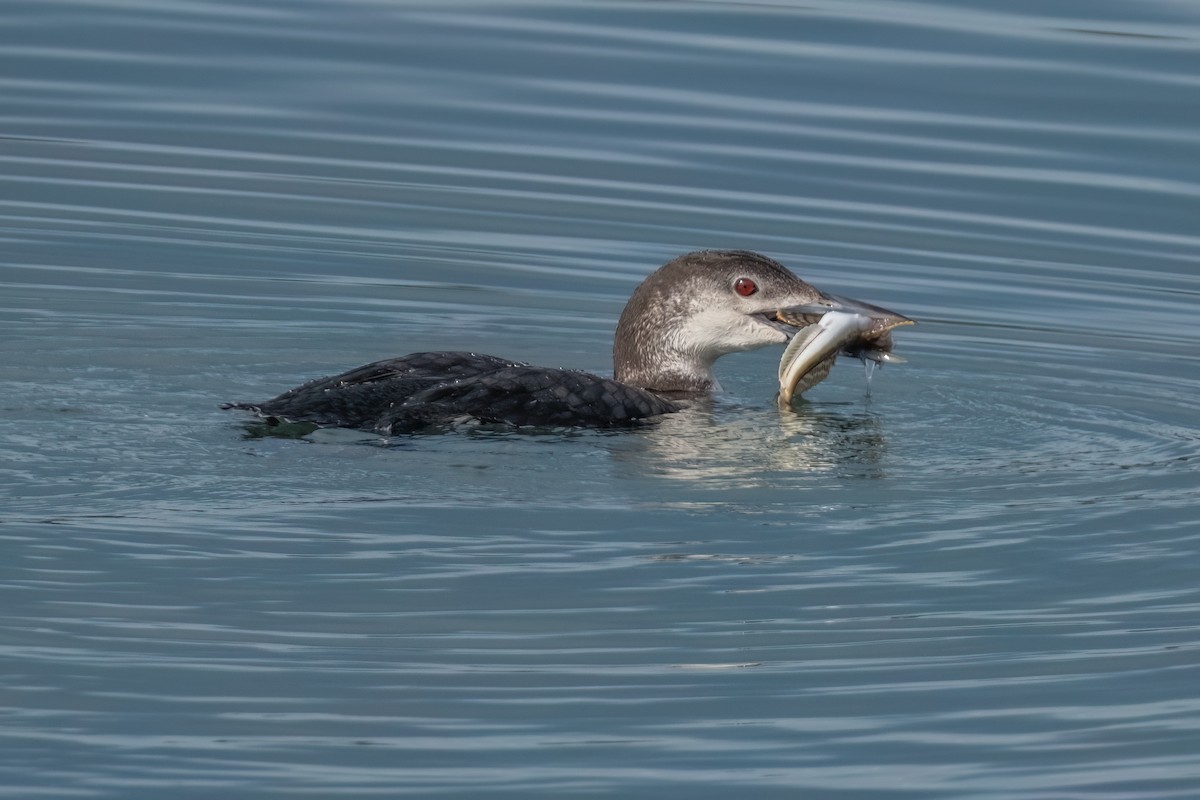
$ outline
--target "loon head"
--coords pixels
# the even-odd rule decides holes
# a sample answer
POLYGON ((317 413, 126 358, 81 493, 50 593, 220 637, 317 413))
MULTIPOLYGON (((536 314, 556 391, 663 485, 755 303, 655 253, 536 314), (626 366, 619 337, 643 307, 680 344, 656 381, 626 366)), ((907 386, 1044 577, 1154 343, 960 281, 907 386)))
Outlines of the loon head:
POLYGON ((705 391, 716 387, 711 365, 724 354, 787 343, 797 328, 776 317, 777 310, 825 301, 826 296, 775 261, 750 251, 709 250, 690 253, 671 260, 652 274, 634 291, 617 324, 614 345, 615 376, 618 381, 658 391, 705 391))

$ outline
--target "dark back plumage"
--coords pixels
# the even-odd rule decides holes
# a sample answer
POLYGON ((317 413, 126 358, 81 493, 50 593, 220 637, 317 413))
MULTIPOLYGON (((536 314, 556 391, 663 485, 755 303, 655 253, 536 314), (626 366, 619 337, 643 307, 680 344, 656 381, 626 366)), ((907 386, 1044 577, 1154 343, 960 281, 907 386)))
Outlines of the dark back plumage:
POLYGON ((651 392, 587 373, 561 369, 537 367, 482 354, 459 352, 430 352, 377 361, 334 376, 313 380, 262 403, 232 403, 223 407, 250 410, 265 418, 294 423, 306 422, 325 427, 350 427, 370 430, 383 434, 409 433, 467 420, 523 426, 554 427, 608 427, 632 425, 643 419, 679 410, 676 404, 651 392))

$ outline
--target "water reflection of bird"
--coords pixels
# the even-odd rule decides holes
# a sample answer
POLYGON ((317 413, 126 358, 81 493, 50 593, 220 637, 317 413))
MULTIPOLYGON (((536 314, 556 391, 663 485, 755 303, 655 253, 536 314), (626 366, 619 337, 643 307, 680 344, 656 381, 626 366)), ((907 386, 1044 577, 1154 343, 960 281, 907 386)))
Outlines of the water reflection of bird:
POLYGON ((520 426, 616 427, 679 410, 688 399, 718 388, 711 367, 720 356, 786 342, 803 324, 804 315, 779 315, 780 310, 853 302, 827 296, 771 259, 749 251, 701 251, 679 256, 652 273, 634 292, 621 315, 614 337, 614 379, 572 370, 539 367, 494 356, 462 352, 424 352, 377 361, 334 376, 311 381, 261 403, 230 403, 222 407, 252 411, 269 422, 305 423, 318 427, 351 427, 386 434, 408 432, 460 422, 499 423, 520 426))
POLYGON ((803 404, 784 414, 746 413, 748 408, 764 412, 770 407, 765 401, 745 403, 726 397, 696 402, 685 413, 666 416, 644 435, 609 443, 619 475, 641 485, 652 475, 654 481, 645 485, 654 505, 666 502, 675 507, 709 507, 726 503, 753 505, 754 492, 769 487, 799 490, 813 487, 811 475, 830 474, 859 478, 881 477, 888 444, 883 418, 856 404, 803 404), (666 501, 660 484, 665 480, 689 485, 688 490, 674 489, 666 501))

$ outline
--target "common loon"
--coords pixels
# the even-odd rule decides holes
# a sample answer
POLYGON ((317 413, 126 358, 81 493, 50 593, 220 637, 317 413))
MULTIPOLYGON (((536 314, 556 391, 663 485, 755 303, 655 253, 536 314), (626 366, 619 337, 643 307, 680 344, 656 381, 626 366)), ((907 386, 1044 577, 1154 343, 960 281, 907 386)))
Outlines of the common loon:
MULTIPOLYGON (((228 403, 222 408, 250 410, 272 424, 283 422, 364 429, 387 435, 470 421, 526 426, 573 427, 617 427, 680 410, 687 399, 718 388, 711 368, 716 359, 729 353, 786 344, 796 331, 818 319, 822 310, 846 307, 876 311, 880 309, 822 293, 773 260, 751 251, 709 250, 681 255, 662 266, 637 287, 622 313, 615 332, 613 380, 574 370, 538 367, 493 356, 466 352, 423 352, 377 361, 334 376, 313 380, 261 403, 228 403)), ((823 372, 804 389, 824 377, 833 359, 828 359, 823 372)))

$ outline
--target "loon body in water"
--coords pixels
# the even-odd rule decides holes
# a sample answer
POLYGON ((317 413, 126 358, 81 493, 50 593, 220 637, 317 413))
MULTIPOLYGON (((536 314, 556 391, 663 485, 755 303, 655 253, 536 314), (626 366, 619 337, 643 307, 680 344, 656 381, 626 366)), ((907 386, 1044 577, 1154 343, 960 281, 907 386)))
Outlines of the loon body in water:
MULTIPOLYGON (((680 410, 687 399, 718 388, 711 368, 717 358, 729 353, 785 344, 801 327, 811 324, 823 310, 846 307, 884 311, 820 292, 771 259, 750 251, 702 251, 679 256, 652 273, 633 293, 617 324, 614 345, 614 380, 574 370, 540 367, 483 354, 460 352, 422 352, 374 362, 334 376, 311 381, 261 403, 229 403, 222 408, 251 410, 271 424, 283 422, 364 429, 387 435, 471 421, 526 426, 577 427, 617 427, 680 410)), ((829 358, 821 375, 804 386, 815 384, 828 372, 829 358)))

